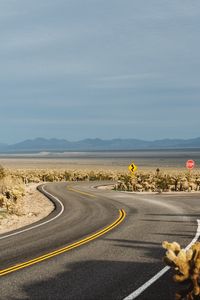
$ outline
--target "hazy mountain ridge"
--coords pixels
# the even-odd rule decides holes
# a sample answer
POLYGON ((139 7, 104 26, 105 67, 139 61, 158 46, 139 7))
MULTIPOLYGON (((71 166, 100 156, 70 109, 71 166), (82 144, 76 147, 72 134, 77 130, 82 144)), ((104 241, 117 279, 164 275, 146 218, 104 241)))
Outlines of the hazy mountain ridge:
POLYGON ((116 139, 106 140, 95 138, 97 139, 86 139, 74 142, 71 142, 67 140, 54 138, 50 139, 43 138, 29 139, 15 144, 9 145, 3 144, 5 143, 0 143, 0 153, 9 153, 32 152, 38 152, 47 151, 51 152, 59 151, 57 152, 70 151, 85 151, 118 150, 124 150, 163 149, 193 148, 200 148, 200 137, 196 138, 190 139, 165 139, 152 141, 148 141, 136 139, 116 139))

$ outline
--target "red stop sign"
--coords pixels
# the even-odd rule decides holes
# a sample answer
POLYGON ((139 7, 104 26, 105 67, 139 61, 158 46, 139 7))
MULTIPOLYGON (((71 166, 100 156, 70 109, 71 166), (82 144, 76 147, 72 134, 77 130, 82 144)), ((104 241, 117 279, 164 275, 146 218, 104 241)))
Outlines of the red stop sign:
POLYGON ((189 169, 193 169, 195 165, 195 162, 192 160, 188 160, 186 163, 186 167, 189 169))

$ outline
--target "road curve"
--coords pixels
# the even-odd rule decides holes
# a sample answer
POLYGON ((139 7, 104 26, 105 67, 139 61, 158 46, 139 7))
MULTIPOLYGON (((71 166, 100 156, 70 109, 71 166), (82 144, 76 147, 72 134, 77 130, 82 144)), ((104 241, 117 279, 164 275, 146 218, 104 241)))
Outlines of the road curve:
MULTIPOLYGON (((197 225, 196 221, 199 216, 199 194, 173 195, 140 195, 98 190, 93 187, 99 183, 52 183, 45 186, 46 191, 56 197, 63 203, 64 207, 62 214, 56 218, 62 208, 58 205, 56 210, 46 218, 34 225, 44 224, 18 234, 0 240, 0 249, 1 256, 0 269, 3 270, 18 264, 34 259, 63 248, 87 237, 114 223, 119 216, 119 210, 122 209, 126 212, 127 216, 119 226, 89 243, 85 244, 80 247, 20 270, 1 277, 1 292, 0 299, 14 300, 19 299, 83 299, 87 300, 114 299, 123 299, 139 287, 163 268, 162 257, 164 253, 160 245, 165 238, 170 241, 177 240, 183 247, 190 243, 195 234, 197 225), (53 218, 52 222, 48 221, 53 218)), ((168 272, 137 298, 143 300, 161 299, 166 300, 173 299, 176 287, 171 280, 171 274, 168 272)))

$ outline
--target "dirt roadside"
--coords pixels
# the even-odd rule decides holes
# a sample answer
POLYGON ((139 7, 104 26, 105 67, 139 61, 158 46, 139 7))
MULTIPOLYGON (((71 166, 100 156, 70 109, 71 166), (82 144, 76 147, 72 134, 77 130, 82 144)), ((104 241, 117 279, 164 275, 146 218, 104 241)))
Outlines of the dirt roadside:
POLYGON ((18 201, 17 206, 17 214, 8 214, 4 211, 0 211, 0 234, 2 234, 22 227, 33 223, 40 220, 45 217, 49 215, 54 209, 53 203, 47 199, 44 195, 40 193, 37 189, 38 183, 30 183, 25 188, 25 196, 18 201))

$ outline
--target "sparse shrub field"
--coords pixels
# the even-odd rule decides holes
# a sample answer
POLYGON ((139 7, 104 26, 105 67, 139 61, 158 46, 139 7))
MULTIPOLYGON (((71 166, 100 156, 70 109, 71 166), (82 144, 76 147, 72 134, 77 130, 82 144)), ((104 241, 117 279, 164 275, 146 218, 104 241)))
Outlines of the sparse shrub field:
POLYGON ((184 191, 182 192, 189 191, 200 191, 200 172, 188 173, 190 172, 171 173, 173 174, 161 172, 157 170, 154 172, 149 172, 137 173, 133 176, 126 174, 120 176, 118 181, 114 188, 115 190, 124 191, 147 192, 177 192, 184 191))
POLYGON ((38 169, 5 169, 0 166, 0 208, 5 210, 9 213, 16 213, 16 208, 18 200, 24 195, 24 188, 26 184, 31 183, 53 182, 68 181, 101 181, 106 180, 115 181, 114 190, 136 192, 157 192, 200 191, 200 172, 183 172, 175 173, 161 172, 158 168, 153 172, 148 171, 146 172, 136 172, 134 176, 132 176, 127 172, 103 170, 84 170, 38 169))

